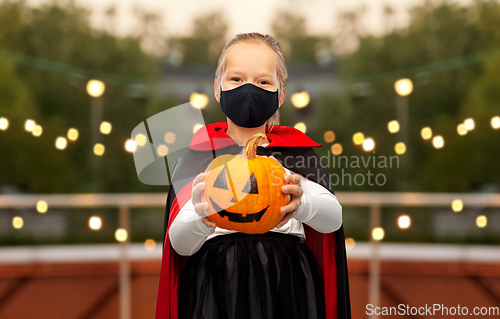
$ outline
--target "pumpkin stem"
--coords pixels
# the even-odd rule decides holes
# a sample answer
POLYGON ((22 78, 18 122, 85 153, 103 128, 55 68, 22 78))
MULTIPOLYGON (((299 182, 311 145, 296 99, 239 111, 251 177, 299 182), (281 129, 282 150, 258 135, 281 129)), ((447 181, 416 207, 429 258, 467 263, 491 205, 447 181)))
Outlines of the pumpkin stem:
POLYGON ((266 136, 265 134, 261 133, 257 133, 246 142, 243 153, 244 157, 248 160, 252 160, 256 158, 256 154, 258 142, 260 138, 265 138, 266 136))

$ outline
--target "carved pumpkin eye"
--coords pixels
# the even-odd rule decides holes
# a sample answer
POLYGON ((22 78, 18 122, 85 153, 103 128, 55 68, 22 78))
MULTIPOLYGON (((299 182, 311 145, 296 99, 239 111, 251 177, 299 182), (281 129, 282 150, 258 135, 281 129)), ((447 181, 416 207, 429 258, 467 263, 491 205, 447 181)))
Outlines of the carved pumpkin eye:
POLYGON ((228 189, 227 184, 226 174, 225 170, 226 168, 224 165, 224 167, 219 174, 216 179, 214 183, 213 187, 223 189, 228 189))
POLYGON ((258 188, 256 178, 254 173, 253 172, 250 176, 243 189, 242 192, 252 194, 258 194, 258 188))

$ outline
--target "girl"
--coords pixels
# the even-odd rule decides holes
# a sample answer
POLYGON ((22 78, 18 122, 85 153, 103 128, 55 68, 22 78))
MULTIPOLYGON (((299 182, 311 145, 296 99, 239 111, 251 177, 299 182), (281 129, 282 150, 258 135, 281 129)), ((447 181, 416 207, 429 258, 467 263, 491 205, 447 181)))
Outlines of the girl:
POLYGON ((284 57, 277 41, 270 36, 257 33, 238 34, 227 43, 221 54, 214 83, 215 96, 227 118, 227 122, 209 124, 195 134, 189 149, 175 164, 172 175, 173 185, 176 181, 183 187, 170 188, 167 198, 162 265, 157 300, 156 319, 183 318, 298 318, 350 318, 350 303, 341 208, 330 185, 326 170, 312 148, 321 146, 296 129, 279 125, 279 109, 285 98, 287 72, 284 57), (287 173, 282 191, 290 196, 292 202, 281 208, 282 220, 275 228, 264 234, 246 234, 219 228, 205 217, 208 203, 201 201, 201 195, 206 186, 203 181, 204 171, 213 158, 222 154, 239 154, 246 141, 259 132, 267 137, 259 140, 257 155, 272 157, 283 165, 287 173))

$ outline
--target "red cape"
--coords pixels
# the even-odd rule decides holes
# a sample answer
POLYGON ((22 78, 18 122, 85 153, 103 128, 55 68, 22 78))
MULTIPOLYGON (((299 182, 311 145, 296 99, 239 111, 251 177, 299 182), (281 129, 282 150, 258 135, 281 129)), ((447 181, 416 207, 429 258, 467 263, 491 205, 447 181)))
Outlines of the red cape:
MULTIPOLYGON (((167 229, 164 235, 163 252, 157 299, 155 319, 178 319, 178 285, 185 263, 189 257, 177 254, 170 243, 168 229, 182 207, 191 197, 192 180, 180 190, 173 200, 169 210, 169 200, 173 187, 170 187, 166 210, 166 215, 168 219, 167 229)), ((337 306, 337 245, 335 233, 320 233, 303 223, 306 237, 305 243, 315 254, 322 268, 325 285, 326 319, 332 319, 343 317, 347 312, 349 315, 344 318, 350 318, 350 303, 347 309, 342 309, 338 317, 337 306)), ((217 149, 227 146, 237 144, 231 137, 226 134, 227 122, 219 122, 205 126, 207 131, 200 129, 194 136, 191 143, 190 150, 199 151, 210 151, 214 149, 214 138, 216 138, 217 149), (210 141, 207 141, 207 132, 210 141)), ((267 136, 270 143, 267 147, 316 147, 321 146, 299 130, 284 126, 275 126, 271 132, 267 131, 267 136)), ((341 272, 347 277, 347 269, 341 272)), ((342 241, 343 248, 345 257, 345 246, 342 241)), ((343 226, 341 230, 343 240, 343 226)))

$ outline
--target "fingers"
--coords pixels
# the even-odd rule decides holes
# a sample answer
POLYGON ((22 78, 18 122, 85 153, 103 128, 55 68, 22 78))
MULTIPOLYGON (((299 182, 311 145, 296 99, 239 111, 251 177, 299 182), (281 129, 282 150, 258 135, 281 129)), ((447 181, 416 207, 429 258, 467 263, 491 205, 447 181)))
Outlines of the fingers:
POLYGON ((208 208, 208 203, 204 202, 200 202, 202 203, 195 204, 194 207, 197 214, 202 217, 206 217, 207 216, 206 211, 208 208))
POLYGON ((294 198, 288 205, 284 206, 281 207, 280 212, 283 215, 297 210, 299 207, 301 203, 301 200, 299 196, 298 198, 294 198))
POLYGON ((285 178, 285 182, 288 184, 294 184, 299 185, 301 184, 301 180, 300 175, 296 174, 292 174, 290 175, 286 175, 285 178))
POLYGON ((202 193, 205 189, 205 183, 203 182, 204 174, 203 172, 197 176, 193 182, 192 197, 193 204, 195 205, 201 202, 201 195, 202 193))
POLYGON ((282 220, 280 221, 276 227, 279 228, 286 224, 295 214, 295 212, 291 212, 291 213, 286 214, 282 220))
MULTIPOLYGON (((193 202, 195 211, 200 217, 203 223, 207 226, 214 228, 216 227, 216 224, 212 222, 207 218, 207 214, 206 212, 209 207, 207 202, 204 201, 194 204, 194 199, 193 202)), ((200 185, 203 186, 202 188, 204 189, 204 183, 199 183, 201 184, 196 185, 196 187, 201 188, 200 185)))
POLYGON ((216 228, 216 224, 210 221, 208 218, 204 217, 203 219, 202 217, 202 222, 206 225, 213 228, 216 228))
POLYGON ((203 181, 205 174, 205 172, 202 172, 196 176, 193 182, 193 185, 195 185, 201 182, 202 181, 203 181))
POLYGON ((301 186, 300 185, 296 185, 290 184, 282 187, 282 192, 288 194, 292 195, 292 199, 295 197, 301 197, 303 193, 303 190, 301 186))
POLYGON ((211 222, 206 216, 207 216, 206 210, 208 209, 208 203, 201 200, 201 195, 205 189, 205 184, 203 181, 205 175, 205 171, 196 176, 193 182, 192 195, 192 200, 194 207, 195 211, 200 217, 203 223, 207 226, 214 228, 216 227, 215 223, 211 222))

